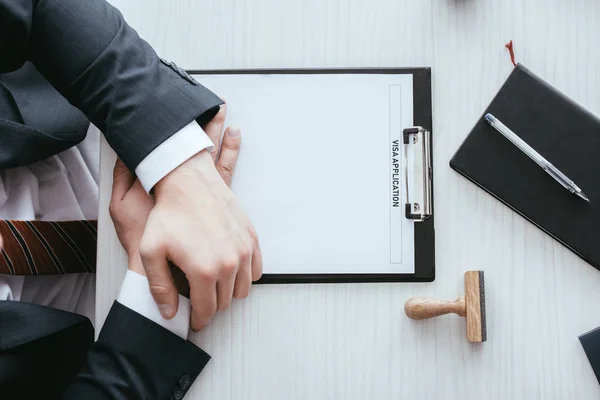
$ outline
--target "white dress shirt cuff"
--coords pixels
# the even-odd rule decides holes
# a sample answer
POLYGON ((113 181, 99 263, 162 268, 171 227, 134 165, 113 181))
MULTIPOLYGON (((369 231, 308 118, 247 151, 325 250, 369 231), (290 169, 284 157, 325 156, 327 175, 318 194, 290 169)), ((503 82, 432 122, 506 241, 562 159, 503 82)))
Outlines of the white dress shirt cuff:
POLYGON ((176 314, 172 319, 168 320, 163 318, 150 292, 148 281, 146 277, 128 270, 120 290, 117 301, 128 308, 149 319, 180 337, 186 340, 189 328, 191 311, 190 300, 179 294, 179 306, 176 314))
POLYGON ((151 191, 155 184, 180 165, 196 154, 205 149, 212 150, 214 146, 212 142, 196 121, 193 121, 166 140, 156 148, 142 160, 135 170, 136 175, 147 192, 151 191))

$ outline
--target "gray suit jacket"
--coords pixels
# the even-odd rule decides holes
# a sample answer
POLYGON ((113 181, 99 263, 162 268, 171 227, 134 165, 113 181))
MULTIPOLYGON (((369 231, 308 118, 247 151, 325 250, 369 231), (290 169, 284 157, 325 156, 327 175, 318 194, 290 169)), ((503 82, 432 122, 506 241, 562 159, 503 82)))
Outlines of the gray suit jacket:
POLYGON ((196 120, 202 125, 214 117, 222 101, 174 64, 160 59, 154 51, 124 20, 120 12, 103 0, 0 0, 0 73, 18 72, 0 77, 0 168, 29 164, 57 153, 81 141, 86 133, 81 128, 84 115, 102 131, 111 146, 132 171, 155 148, 190 122, 196 120))
MULTIPOLYGON (((0 169, 31 163, 57 153, 83 140, 89 120, 103 131, 109 143, 132 171, 154 148, 195 119, 202 125, 215 115, 222 100, 200 85, 174 64, 161 60, 125 21, 119 12, 103 0, 0 0, 0 74, 0 124, 0 169)), ((206 353, 151 321, 115 302, 96 343, 92 344, 93 336, 90 322, 82 317, 23 303, 0 302, 0 398, 39 399, 181 399, 210 358, 206 353)))
POLYGON ((94 332, 91 322, 83 316, 33 304, 13 301, 0 301, 0 398, 8 400, 99 400, 132 399, 157 400, 182 399, 200 373, 209 361, 210 356, 192 343, 181 338, 155 323, 115 301, 102 328, 97 341, 93 342, 94 332))

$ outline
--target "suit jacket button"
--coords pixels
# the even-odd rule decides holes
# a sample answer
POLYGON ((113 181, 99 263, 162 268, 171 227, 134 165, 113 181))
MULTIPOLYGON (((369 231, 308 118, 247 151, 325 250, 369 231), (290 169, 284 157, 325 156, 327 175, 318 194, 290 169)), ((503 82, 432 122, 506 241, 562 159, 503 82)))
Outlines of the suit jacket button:
POLYGON ((199 86, 199 83, 195 78, 190 75, 186 73, 188 79, 192 84, 197 86, 198 84, 199 86))
POLYGON ((186 392, 186 390, 184 390, 179 386, 177 386, 174 390, 173 395, 174 399, 177 400, 181 400, 184 396, 186 392))
POLYGON ((180 75, 189 82, 195 85, 199 85, 199 83, 190 75, 184 70, 180 68, 179 67, 180 75))
POLYGON ((179 385, 181 388, 181 389, 185 391, 186 390, 191 386, 191 379, 188 375, 184 375, 180 380, 179 385))

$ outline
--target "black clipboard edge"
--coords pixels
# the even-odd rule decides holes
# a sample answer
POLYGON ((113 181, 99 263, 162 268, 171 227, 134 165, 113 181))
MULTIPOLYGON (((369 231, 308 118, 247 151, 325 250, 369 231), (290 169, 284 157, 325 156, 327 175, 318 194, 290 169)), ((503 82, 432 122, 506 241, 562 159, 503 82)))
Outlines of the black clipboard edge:
MULTIPOLYGON (((427 220, 415 224, 415 274, 265 274, 254 284, 348 283, 434 282, 435 278, 435 245, 434 208, 432 204, 432 215, 427 220)), ((188 70, 189 75, 208 75, 217 74, 221 75, 248 74, 299 74, 303 75, 312 74, 413 74, 413 125, 423 127, 431 133, 431 145, 433 150, 432 109, 431 67, 407 68, 390 68, 315 68, 305 69, 301 68, 285 69, 234 69, 212 70, 188 70)), ((432 176, 434 166, 432 156, 432 176)), ((432 194, 432 203, 434 204, 433 192, 432 194)))

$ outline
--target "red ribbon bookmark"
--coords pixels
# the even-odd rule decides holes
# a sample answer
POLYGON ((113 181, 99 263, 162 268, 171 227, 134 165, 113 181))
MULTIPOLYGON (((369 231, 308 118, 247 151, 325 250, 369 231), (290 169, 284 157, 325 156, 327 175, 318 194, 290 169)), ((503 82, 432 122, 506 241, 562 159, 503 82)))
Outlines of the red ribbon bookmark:
POLYGON ((514 53, 513 42, 511 39, 505 46, 509 51, 510 56, 512 64, 516 67, 517 65, 515 61, 515 57, 514 53))

